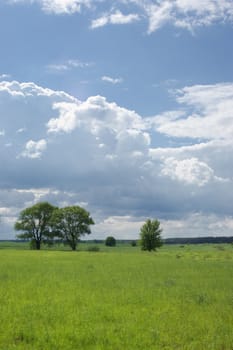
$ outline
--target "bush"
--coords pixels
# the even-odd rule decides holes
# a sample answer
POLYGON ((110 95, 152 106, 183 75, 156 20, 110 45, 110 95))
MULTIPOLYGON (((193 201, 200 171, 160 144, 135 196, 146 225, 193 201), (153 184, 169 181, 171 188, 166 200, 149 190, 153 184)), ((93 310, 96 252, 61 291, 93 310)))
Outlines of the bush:
POLYGON ((116 239, 114 237, 110 236, 108 236, 105 241, 105 245, 108 246, 112 247, 116 246, 116 239))
POLYGON ((134 247, 138 246, 137 245, 137 240, 136 242, 135 240, 131 242, 131 246, 134 247))

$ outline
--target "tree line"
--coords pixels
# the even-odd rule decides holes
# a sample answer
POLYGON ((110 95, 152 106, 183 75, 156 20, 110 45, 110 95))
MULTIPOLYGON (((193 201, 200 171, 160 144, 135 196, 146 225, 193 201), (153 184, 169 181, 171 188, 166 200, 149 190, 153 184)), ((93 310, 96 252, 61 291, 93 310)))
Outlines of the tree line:
MULTIPOLYGON (((91 233, 90 225, 94 225, 94 221, 87 210, 79 206, 69 206, 62 208, 54 206, 47 202, 40 202, 21 211, 19 217, 14 226, 15 230, 23 232, 17 235, 18 238, 23 239, 29 239, 34 249, 40 250, 42 243, 52 243, 56 239, 57 239, 68 245, 75 251, 81 236, 91 233)), ((162 230, 160 227, 160 222, 156 219, 154 220, 148 219, 140 230, 140 242, 142 250, 153 251, 162 246, 162 241, 161 236, 162 230)), ((106 245, 115 246, 115 241, 114 237, 108 237, 109 243, 106 245)))

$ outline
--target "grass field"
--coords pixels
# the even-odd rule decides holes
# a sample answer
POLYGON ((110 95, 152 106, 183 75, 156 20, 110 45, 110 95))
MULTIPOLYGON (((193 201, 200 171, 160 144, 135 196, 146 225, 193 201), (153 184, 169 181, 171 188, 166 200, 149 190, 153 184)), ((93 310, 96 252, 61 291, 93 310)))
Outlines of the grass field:
POLYGON ((138 247, 134 248, 126 245, 110 248, 101 246, 100 252, 86 252, 87 245, 81 245, 79 252, 47 250, 37 251, 26 250, 27 246, 10 246, 5 243, 0 245, 0 350, 59 350, 92 349, 98 350, 152 350, 156 349, 203 350, 233 350, 233 245, 164 246, 158 253, 141 252, 138 247))

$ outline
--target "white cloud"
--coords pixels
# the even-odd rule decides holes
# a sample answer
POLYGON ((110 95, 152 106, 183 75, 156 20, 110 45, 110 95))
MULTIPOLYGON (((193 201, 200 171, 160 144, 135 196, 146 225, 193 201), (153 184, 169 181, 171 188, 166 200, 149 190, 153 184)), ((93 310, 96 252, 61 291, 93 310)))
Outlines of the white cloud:
POLYGON ((78 100, 77 99, 70 95, 62 91, 55 91, 48 88, 44 88, 39 86, 32 82, 26 82, 20 83, 17 81, 8 81, 10 82, 2 81, 4 82, 0 82, 0 93, 4 93, 7 95, 15 97, 24 98, 29 98, 35 96, 51 98, 63 99, 62 100, 75 102, 78 100))
POLYGON ((1 74, 0 76, 0 80, 9 79, 11 76, 8 74, 1 74))
POLYGON ((206 214, 199 212, 196 213, 192 213, 183 218, 176 220, 177 219, 171 220, 162 221, 161 225, 166 233, 166 238, 183 237, 202 237, 211 236, 215 237, 222 236, 232 236, 233 220, 233 216, 221 216, 214 214, 206 214))
POLYGON ((37 141, 30 140, 26 143, 25 148, 21 155, 24 157, 33 158, 40 158, 43 152, 46 150, 47 144, 46 140, 43 139, 36 142, 37 141))
POLYGON ((53 118, 48 121, 47 125, 49 133, 54 132, 70 132, 81 126, 89 130, 92 135, 99 135, 105 130, 110 130, 113 132, 119 132, 125 129, 140 129, 144 127, 142 119, 137 113, 118 106, 116 103, 109 103, 103 96, 94 96, 81 103, 58 103, 54 104, 54 108, 60 112, 58 118, 53 118))
POLYGON ((166 115, 158 116, 158 119, 154 118, 155 125, 157 122, 157 130, 162 133, 176 137, 186 137, 200 139, 227 139, 232 140, 233 136, 233 83, 223 83, 225 84, 205 85, 197 85, 183 88, 177 91, 176 94, 178 103, 184 105, 186 109, 186 118, 182 115, 174 113, 171 118, 166 115))
POLYGON ((173 180, 177 180, 189 184, 194 184, 198 186, 203 186, 212 180, 220 181, 224 180, 214 176, 214 171, 205 163, 200 161, 196 158, 192 158, 188 159, 178 160, 172 157, 166 158, 162 167, 161 174, 167 176, 171 177, 173 180))
POLYGON ((127 24, 136 22, 144 19, 148 20, 148 33, 154 32, 167 24, 175 26, 177 28, 186 29, 194 33, 195 28, 209 26, 218 23, 233 23, 233 4, 232 0, 145 0, 122 0, 113 4, 106 0, 3 0, 8 3, 21 3, 30 4, 37 3, 45 13, 58 15, 63 14, 70 15, 76 13, 81 13, 84 8, 92 15, 95 10, 98 19, 92 20, 90 28, 94 29, 111 24, 127 24), (128 10, 127 11, 131 10, 130 5, 133 5, 133 13, 123 14, 119 8, 128 10), (108 9, 101 16, 103 5, 108 9))
POLYGON ((15 132, 18 133, 22 133, 26 131, 26 128, 20 128, 15 132))
POLYGON ((102 81, 108 82, 114 84, 118 84, 123 82, 123 79, 121 78, 114 78, 107 76, 102 76, 102 81))
POLYGON ((134 111, 122 107, 101 96, 92 96, 83 102, 61 91, 56 91, 39 86, 34 83, 14 82, 0 82, 0 102, 1 130, 4 130, 4 137, 0 137, 0 162, 5 166, 1 168, 0 189, 0 199, 4 217, 8 217, 4 222, 4 230, 10 230, 10 223, 20 210, 38 200, 47 200, 56 205, 67 205, 77 203, 84 203, 98 224, 95 231, 98 237, 109 230, 121 238, 125 237, 136 238, 139 226, 147 217, 156 217, 163 220, 165 236, 172 231, 172 222, 175 229, 180 225, 179 234, 193 234, 193 230, 187 231, 190 213, 203 213, 198 217, 200 229, 206 214, 221 218, 226 228, 231 219, 233 196, 232 189, 233 142, 230 136, 231 100, 231 84, 222 84, 187 87, 178 91, 176 96, 178 105, 176 111, 166 111, 159 116, 144 118, 134 111), (157 130, 175 137, 182 121, 183 125, 182 136, 192 137, 190 146, 180 146, 178 137, 176 147, 155 147, 158 135, 157 130), (190 131, 190 114, 194 115, 194 110, 198 120, 201 116, 206 121, 203 126, 192 127, 195 139, 190 131), (226 137, 221 135, 221 123, 227 125, 226 137), (203 135, 213 135, 211 140, 199 141, 203 135), (214 133, 217 124, 220 129, 220 134, 214 133), (11 145, 6 151, 6 144, 11 145), (7 214, 8 207, 11 214, 7 214))
POLYGON ((183 28, 193 31, 198 27, 208 26, 218 22, 224 23, 233 21, 233 4, 231 0, 178 0, 150 1, 130 0, 127 2, 137 4, 145 13, 148 19, 149 23, 148 33, 152 33, 167 24, 172 24, 176 27, 183 28))
POLYGON ((140 18, 138 14, 133 14, 123 15, 121 11, 117 11, 115 12, 106 14, 92 21, 91 28, 93 29, 105 26, 105 25, 112 24, 116 25, 116 24, 120 25, 125 24, 129 24, 138 21, 140 18))
POLYGON ((27 4, 38 3, 41 7, 43 11, 49 14, 58 14, 56 15, 65 14, 73 14, 81 11, 82 7, 90 7, 90 6, 93 2, 93 0, 9 0, 10 3, 23 3, 27 4))
POLYGON ((130 239, 134 240, 139 238, 139 232, 141 227, 144 223, 143 219, 141 217, 141 222, 140 219, 129 216, 112 216, 106 218, 99 222, 93 227, 93 231, 95 238, 104 239, 108 236, 113 236, 117 238, 130 239), (124 232, 124 235, 122 235, 122 232, 124 232))
POLYGON ((66 132, 70 132, 74 130, 79 124, 78 118, 76 116, 76 112, 78 109, 78 105, 73 103, 61 102, 53 104, 53 107, 55 110, 58 109, 60 113, 59 114, 59 118, 53 118, 49 120, 47 124, 48 130, 49 133, 66 132))
POLYGON ((148 6, 145 8, 148 16, 149 22, 148 34, 149 33, 151 33, 155 31, 161 27, 167 22, 172 19, 172 11, 173 7, 172 3, 168 1, 165 1, 160 4, 152 4, 148 6))
POLYGON ((61 72, 70 70, 76 68, 85 68, 89 67, 93 65, 93 63, 85 62, 75 59, 70 59, 66 61, 65 61, 62 63, 55 64, 51 64, 47 66, 47 69, 52 72, 61 72))

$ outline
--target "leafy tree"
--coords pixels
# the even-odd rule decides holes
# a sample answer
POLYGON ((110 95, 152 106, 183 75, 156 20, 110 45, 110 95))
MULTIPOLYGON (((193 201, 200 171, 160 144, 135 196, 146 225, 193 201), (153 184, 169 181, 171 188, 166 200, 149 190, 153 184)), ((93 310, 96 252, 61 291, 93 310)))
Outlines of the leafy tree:
POLYGON ((91 233, 90 226, 94 224, 94 222, 89 213, 85 209, 78 206, 69 206, 67 207, 61 208, 54 211, 52 218, 52 223, 53 235, 63 240, 63 242, 69 244, 72 250, 76 250, 77 246, 79 240, 82 235, 91 233))
POLYGON ((116 246, 116 239, 114 237, 110 236, 108 236, 105 241, 105 245, 108 246, 112 246, 110 247, 116 246))
POLYGON ((157 220, 151 220, 149 218, 141 228, 140 233, 141 242, 140 240, 142 250, 153 251, 162 246, 162 241, 161 237, 162 229, 160 229, 160 222, 157 220))
POLYGON ((40 251, 41 242, 45 240, 50 239, 52 236, 50 221, 52 214, 56 207, 47 202, 40 202, 36 204, 21 211, 18 220, 15 224, 15 230, 20 231, 25 231, 22 233, 17 235, 18 239, 19 238, 31 239, 32 247, 40 251))

